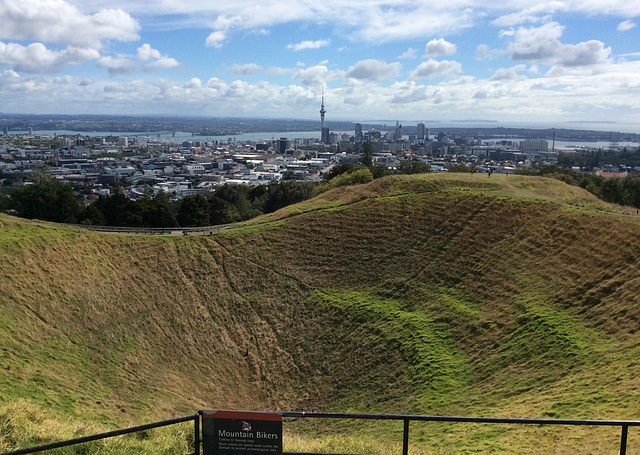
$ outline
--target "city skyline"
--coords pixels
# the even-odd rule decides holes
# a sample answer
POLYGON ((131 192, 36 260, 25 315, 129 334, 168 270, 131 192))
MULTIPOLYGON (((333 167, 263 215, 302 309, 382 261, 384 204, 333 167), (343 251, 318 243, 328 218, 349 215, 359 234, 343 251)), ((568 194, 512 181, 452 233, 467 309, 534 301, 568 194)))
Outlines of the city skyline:
POLYGON ((331 0, 318 4, 309 1, 241 0, 230 3, 169 0, 136 2, 93 0, 0 0, 0 111, 15 113, 118 114, 153 114, 317 119, 319 105, 327 103, 327 120, 430 119, 526 122, 581 121, 640 123, 640 4, 615 0, 533 2, 526 0, 500 5, 485 1, 457 0, 443 4, 434 1, 372 0, 355 3, 331 0))

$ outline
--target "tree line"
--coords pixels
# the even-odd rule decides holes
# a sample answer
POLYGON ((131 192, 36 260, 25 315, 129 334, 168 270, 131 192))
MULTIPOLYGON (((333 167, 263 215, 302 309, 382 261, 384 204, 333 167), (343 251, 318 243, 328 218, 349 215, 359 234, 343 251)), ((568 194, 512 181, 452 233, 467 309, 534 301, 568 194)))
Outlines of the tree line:
POLYGON ((71 186, 43 174, 24 185, 12 188, 0 188, 0 210, 24 218, 74 224, 139 227, 172 227, 205 226, 231 223, 248 219, 264 213, 269 213, 285 206, 311 198, 315 195, 314 183, 295 181, 286 181, 251 187, 243 185, 224 185, 211 192, 189 196, 174 201, 167 193, 149 194, 139 199, 130 199, 117 190, 111 195, 98 197, 96 201, 88 205, 83 205, 75 195, 71 186))

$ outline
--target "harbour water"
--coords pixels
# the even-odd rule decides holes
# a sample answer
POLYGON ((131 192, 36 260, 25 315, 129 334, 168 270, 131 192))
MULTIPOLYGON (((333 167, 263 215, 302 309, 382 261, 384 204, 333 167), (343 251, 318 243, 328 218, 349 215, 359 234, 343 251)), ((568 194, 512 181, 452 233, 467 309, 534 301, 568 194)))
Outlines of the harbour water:
MULTIPOLYGON (((61 130, 34 130, 33 134, 37 136, 70 135, 76 135, 93 137, 120 136, 132 137, 142 140, 159 140, 179 143, 196 140, 207 141, 217 141, 221 143, 250 141, 255 142, 284 138, 291 140, 298 139, 319 139, 319 131, 278 131, 243 133, 238 135, 204 136, 194 134, 190 132, 136 132, 96 131, 92 132, 61 130)), ((559 125, 533 124, 500 124, 488 122, 430 122, 430 126, 432 135, 441 128, 494 128, 498 127, 511 128, 542 129, 548 128, 585 130, 634 132, 631 127, 640 130, 637 125, 627 125, 623 129, 621 124, 609 123, 568 123, 559 125)), ((605 148, 615 145, 622 147, 638 147, 640 143, 636 142, 621 142, 614 144, 607 141, 590 142, 572 141, 555 141, 555 147, 560 149, 578 147, 605 148)), ((10 135, 27 135, 29 131, 9 131, 10 135)), ((349 131, 332 131, 338 134, 354 135, 354 130, 349 131)), ((523 139, 517 138, 504 138, 516 142, 523 139)), ((552 138, 546 138, 552 148, 552 138)), ((414 122, 408 122, 404 125, 410 125, 414 122)))

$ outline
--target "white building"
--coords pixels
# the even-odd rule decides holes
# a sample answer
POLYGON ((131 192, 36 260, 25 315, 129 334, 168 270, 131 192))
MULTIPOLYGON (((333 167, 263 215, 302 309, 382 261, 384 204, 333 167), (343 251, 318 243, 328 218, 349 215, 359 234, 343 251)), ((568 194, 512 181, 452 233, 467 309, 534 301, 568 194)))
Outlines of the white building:
POLYGON ((528 152, 544 152, 548 151, 548 141, 544 140, 535 141, 529 140, 520 141, 519 149, 523 152, 527 153, 528 152))
POLYGON ((113 174, 122 176, 126 176, 134 174, 136 170, 133 166, 128 166, 126 167, 110 168, 106 168, 105 171, 108 174, 113 174))

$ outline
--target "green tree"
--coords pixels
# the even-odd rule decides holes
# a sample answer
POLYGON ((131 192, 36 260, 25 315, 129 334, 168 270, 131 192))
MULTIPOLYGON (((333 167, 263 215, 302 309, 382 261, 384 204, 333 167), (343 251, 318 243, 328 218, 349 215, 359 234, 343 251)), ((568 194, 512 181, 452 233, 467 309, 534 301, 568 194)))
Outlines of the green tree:
POLYGON ((640 208, 640 174, 636 173, 626 175, 621 181, 622 187, 622 203, 636 208, 640 208))
POLYGON ((373 166, 372 165, 369 169, 371 170, 373 178, 376 179, 393 174, 392 170, 385 166, 377 165, 373 166))
POLYGON ((267 194, 267 198, 264 205, 264 212, 269 213, 273 212, 281 208, 310 198, 314 196, 315 192, 314 184, 308 182, 294 181, 287 181, 270 185, 267 194))
POLYGON ((178 225, 175 208, 175 204, 171 202, 169 195, 162 191, 154 196, 147 195, 136 202, 137 207, 143 220, 144 227, 174 227, 178 225))
POLYGON ((429 164, 421 161, 419 158, 414 157, 410 160, 406 160, 401 162, 398 168, 398 172, 402 174, 414 174, 425 173, 432 172, 429 164))
POLYGON ((95 204, 90 204, 82 210, 78 218, 80 223, 86 225, 93 225, 102 226, 107 225, 106 219, 100 209, 99 210, 95 204))
POLYGON ((605 179, 600 190, 599 197, 604 200, 608 202, 617 203, 622 203, 623 197, 622 186, 621 179, 617 178, 612 178, 608 179, 605 179))
POLYGON ((240 221, 242 217, 234 205, 214 195, 209 195, 207 198, 209 205, 209 211, 210 215, 209 222, 210 225, 228 224, 240 221))
POLYGON ((364 166, 369 167, 373 166, 373 152, 372 148, 371 143, 367 141, 363 146, 363 149, 361 153, 360 159, 360 163, 364 166))
POLYGON ((100 196, 97 201, 93 204, 100 211, 104 217, 106 226, 117 226, 138 227, 143 226, 143 220, 141 214, 138 209, 136 202, 131 200, 119 191, 109 196, 100 196))
POLYGON ((15 210, 17 215, 24 218, 44 220, 63 223, 76 223, 80 210, 80 206, 71 186, 55 180, 47 172, 38 172, 33 175, 33 181, 20 187, 9 189, 4 203, 7 209, 15 210))
POLYGON ((246 185, 227 185, 220 187, 215 191, 214 195, 234 205, 239 214, 241 215, 244 220, 254 217, 262 213, 261 211, 253 208, 250 198, 251 188, 246 185))
POLYGON ((209 202, 206 197, 200 194, 188 196, 180 201, 177 217, 179 225, 183 227, 192 226, 206 226, 210 225, 210 209, 209 202))

